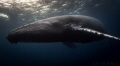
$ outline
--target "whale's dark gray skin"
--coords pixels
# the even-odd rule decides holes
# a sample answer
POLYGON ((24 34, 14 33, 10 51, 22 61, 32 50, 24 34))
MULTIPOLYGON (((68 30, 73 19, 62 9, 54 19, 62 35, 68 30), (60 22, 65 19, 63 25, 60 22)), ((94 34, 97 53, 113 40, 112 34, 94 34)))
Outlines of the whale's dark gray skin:
POLYGON ((40 20, 29 24, 27 25, 22 26, 13 30, 8 34, 6 38, 12 43, 23 42, 39 42, 43 43, 50 42, 62 42, 67 46, 73 48, 77 47, 71 42, 73 42, 86 43, 95 41, 104 39, 105 37, 117 40, 120 40, 119 38, 112 36, 108 35, 105 27, 102 22, 99 21, 99 20, 92 17, 80 15, 65 15, 61 16, 58 16, 45 19, 40 20))

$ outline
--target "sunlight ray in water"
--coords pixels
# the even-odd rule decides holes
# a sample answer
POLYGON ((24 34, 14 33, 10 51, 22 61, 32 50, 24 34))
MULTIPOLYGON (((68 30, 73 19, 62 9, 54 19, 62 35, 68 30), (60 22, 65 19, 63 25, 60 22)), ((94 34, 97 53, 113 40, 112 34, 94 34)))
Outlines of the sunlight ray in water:
POLYGON ((5 14, 1 13, 0 12, 0 17, 7 18, 9 18, 9 16, 5 14))
MULTIPOLYGON (((28 21, 32 21, 37 19, 38 20, 41 18, 46 18, 50 16, 52 13, 52 16, 57 16, 57 14, 55 13, 64 14, 62 15, 66 14, 70 15, 75 14, 79 14, 87 12, 88 11, 83 9, 86 7, 86 4, 94 0, 79 0, 81 1, 76 0, 72 1, 73 0, 0 0, 0 8, 2 9, 1 11, 0 9, 0 13, 4 13, 8 15, 9 16, 14 16, 10 14, 14 14, 19 16, 17 17, 16 18, 16 19, 21 17, 22 18, 17 20, 21 20, 24 21, 22 20, 27 18, 26 17, 30 20, 28 21), (2 10, 7 10, 9 12, 7 13, 2 11, 2 10), (74 9, 69 9, 69 7, 73 8, 74 9), (27 16, 28 15, 30 16, 27 16), (34 17, 35 16, 37 17, 34 17)), ((95 5, 98 4, 97 8, 99 6, 100 6, 101 3, 95 3, 95 5)))

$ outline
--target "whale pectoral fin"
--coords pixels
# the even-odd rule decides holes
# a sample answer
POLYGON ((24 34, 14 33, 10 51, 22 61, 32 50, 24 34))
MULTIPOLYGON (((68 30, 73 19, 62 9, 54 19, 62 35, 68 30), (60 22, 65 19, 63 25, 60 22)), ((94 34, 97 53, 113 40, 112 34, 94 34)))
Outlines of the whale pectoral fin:
POLYGON ((78 47, 71 42, 63 42, 63 45, 64 43, 67 47, 74 48, 78 47))
POLYGON ((73 26, 73 30, 77 31, 88 32, 86 33, 91 33, 98 36, 104 37, 109 39, 120 40, 120 38, 113 36, 112 36, 108 34, 103 33, 98 31, 87 28, 74 27, 73 26))

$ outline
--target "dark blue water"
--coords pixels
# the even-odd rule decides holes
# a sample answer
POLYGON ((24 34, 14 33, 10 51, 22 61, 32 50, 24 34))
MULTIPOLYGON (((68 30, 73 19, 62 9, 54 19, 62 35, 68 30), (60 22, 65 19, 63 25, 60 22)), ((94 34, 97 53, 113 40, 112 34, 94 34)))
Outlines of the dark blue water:
MULTIPOLYGON (((109 66, 112 65, 116 66, 120 65, 120 41, 111 40, 107 41, 105 40, 82 44, 83 43, 75 43, 78 47, 74 49, 69 48, 62 44, 62 42, 54 43, 24 43, 12 44, 6 39, 6 35, 13 29, 25 24, 20 23, 20 24, 15 20, 13 19, 9 21, 4 21, 2 18, 0 21, 0 66, 99 66, 105 65, 109 66)), ((120 37, 120 1, 117 1, 117 0, 110 3, 104 4, 96 8, 94 8, 86 7, 87 12, 81 14, 83 15, 86 15, 94 17, 102 21, 105 25, 108 30, 109 34, 115 36, 120 37)), ((58 15, 62 15, 62 12, 61 14, 59 13, 58 15)), ((82 15, 80 14, 78 14, 78 15, 82 15)), ((65 13, 64 15, 66 15, 65 13)), ((26 23, 28 23, 27 21, 26 23)))

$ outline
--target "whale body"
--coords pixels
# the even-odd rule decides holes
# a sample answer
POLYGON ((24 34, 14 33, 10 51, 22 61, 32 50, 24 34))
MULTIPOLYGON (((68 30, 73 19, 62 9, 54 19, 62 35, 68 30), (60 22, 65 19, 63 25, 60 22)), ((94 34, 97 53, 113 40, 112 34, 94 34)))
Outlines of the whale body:
POLYGON ((64 42, 62 43, 69 47, 73 48, 77 47, 72 43, 74 42, 85 43, 101 40, 105 38, 115 39, 116 40, 120 40, 119 38, 112 36, 107 34, 107 31, 105 27, 102 22, 95 18, 89 16, 77 15, 62 15, 64 16, 60 16, 52 17, 40 20, 34 22, 17 28, 13 30, 8 34, 6 38, 12 43, 23 42, 37 42, 41 43, 52 42, 64 42))

